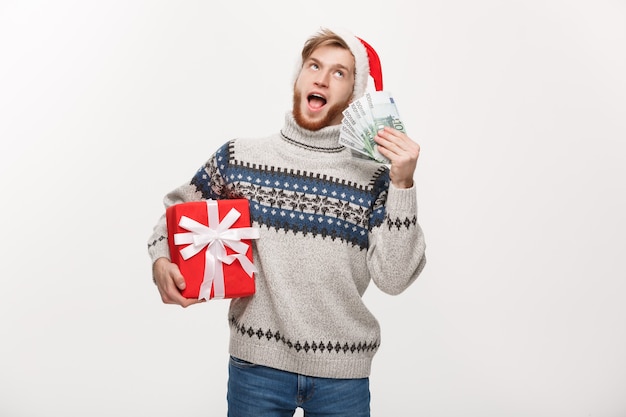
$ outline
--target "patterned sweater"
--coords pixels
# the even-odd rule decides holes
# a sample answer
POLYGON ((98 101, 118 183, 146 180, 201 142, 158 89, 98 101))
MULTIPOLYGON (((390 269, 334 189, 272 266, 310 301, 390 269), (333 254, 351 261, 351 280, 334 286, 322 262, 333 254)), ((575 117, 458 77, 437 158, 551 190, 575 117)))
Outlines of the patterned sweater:
MULTIPOLYGON (((403 291, 418 277, 426 262, 424 237, 417 220, 416 188, 398 189, 389 183, 389 168, 372 160, 355 157, 349 149, 338 144, 339 126, 330 126, 317 131, 309 131, 298 126, 289 112, 279 133, 260 139, 234 139, 223 145, 193 177, 190 182, 167 194, 164 200, 164 206, 203 199, 244 198, 249 200, 252 225, 260 229, 260 238, 253 240, 253 259, 257 267, 255 295, 230 301, 228 322, 231 330, 229 349, 231 355, 254 363, 311 376, 338 378, 360 378, 369 376, 372 359, 380 345, 380 329, 377 320, 363 303, 362 296, 371 280, 384 292, 395 295, 403 291)), ((151 259, 169 256, 165 218, 161 217, 147 245, 151 259)))

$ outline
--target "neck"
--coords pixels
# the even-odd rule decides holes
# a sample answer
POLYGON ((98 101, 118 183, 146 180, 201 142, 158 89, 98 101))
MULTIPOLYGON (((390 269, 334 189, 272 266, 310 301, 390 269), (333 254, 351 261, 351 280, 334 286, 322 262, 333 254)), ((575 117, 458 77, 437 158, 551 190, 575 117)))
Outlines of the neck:
POLYGON ((314 131, 306 129, 298 125, 295 120, 292 113, 288 112, 285 117, 285 124, 281 131, 281 134, 285 140, 302 147, 325 152, 338 152, 344 149, 338 142, 340 131, 340 125, 334 125, 325 127, 314 131))

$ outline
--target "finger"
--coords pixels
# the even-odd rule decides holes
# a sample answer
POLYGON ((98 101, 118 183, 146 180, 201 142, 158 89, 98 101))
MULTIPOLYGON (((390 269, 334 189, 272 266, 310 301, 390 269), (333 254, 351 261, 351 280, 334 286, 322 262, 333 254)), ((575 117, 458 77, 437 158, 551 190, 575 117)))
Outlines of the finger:
POLYGON ((182 301, 182 297, 179 290, 174 285, 170 283, 166 283, 166 284, 158 288, 161 296, 162 302, 166 304, 180 304, 182 301))
POLYGON ((391 130, 391 128, 384 128, 389 130, 380 130, 377 134, 378 140, 375 140, 378 144, 396 152, 406 150, 407 146, 406 141, 399 131, 391 130))
POLYGON ((381 135, 381 136, 391 141, 400 143, 406 141, 409 137, 404 133, 396 129, 386 126, 385 126, 377 132, 381 135))
POLYGON ((379 152, 388 159, 393 160, 395 156, 401 155, 405 152, 402 148, 392 141, 385 138, 381 136, 377 136, 375 139, 376 144, 377 142, 379 152))
POLYGON ((172 278, 177 288, 182 291, 183 290, 186 288, 186 284, 183 276, 180 273, 172 278))
POLYGON ((407 150, 413 149, 416 146, 418 146, 417 142, 411 139, 406 133, 390 127, 385 126, 380 132, 384 138, 394 143, 400 147, 407 150))
POLYGON ((178 289, 173 285, 167 285, 161 293, 161 297, 164 304, 175 304, 186 307, 200 301, 196 299, 190 299, 183 297, 178 289))
POLYGON ((179 268, 178 267, 175 263, 171 263, 169 273, 171 278, 175 284, 178 289, 182 291, 186 288, 186 285, 184 277, 181 273, 179 268))
POLYGON ((183 298, 183 302, 180 305, 184 308, 188 307, 195 304, 201 303, 207 301, 203 299, 201 300, 195 299, 191 299, 183 298))
POLYGON ((401 132, 397 132, 401 134, 399 135, 390 134, 390 132, 381 132, 379 136, 380 139, 376 141, 379 145, 383 146, 396 154, 400 156, 406 155, 410 158, 418 158, 420 151, 420 145, 401 132))
POLYGON ((378 144, 377 149, 379 153, 390 161, 391 161, 392 165, 395 159, 396 155, 395 153, 391 151, 386 147, 380 144, 378 144))

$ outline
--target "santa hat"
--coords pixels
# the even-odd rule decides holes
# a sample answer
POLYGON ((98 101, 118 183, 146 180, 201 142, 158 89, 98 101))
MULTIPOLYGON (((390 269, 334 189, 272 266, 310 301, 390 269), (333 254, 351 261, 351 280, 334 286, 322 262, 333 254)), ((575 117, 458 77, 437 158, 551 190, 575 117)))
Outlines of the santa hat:
MULTIPOLYGON (((381 91, 383 88, 383 82, 381 65, 379 57, 374 48, 362 39, 357 37, 347 30, 343 29, 332 28, 331 31, 343 39, 348 46, 355 59, 355 82, 353 92, 353 96, 354 100, 358 99, 364 95, 367 85, 369 77, 372 77, 376 91, 381 91)), ((302 65, 301 61, 297 69, 298 75, 302 65)))

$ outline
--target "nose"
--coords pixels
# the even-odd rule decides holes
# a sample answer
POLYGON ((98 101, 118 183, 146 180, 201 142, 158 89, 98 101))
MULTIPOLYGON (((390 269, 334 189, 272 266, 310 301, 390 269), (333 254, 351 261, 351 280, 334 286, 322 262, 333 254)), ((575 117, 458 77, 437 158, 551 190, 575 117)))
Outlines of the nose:
POLYGON ((330 75, 328 72, 324 71, 319 71, 316 76, 315 82, 316 86, 323 87, 327 87, 329 83, 328 84, 328 79, 330 75))

